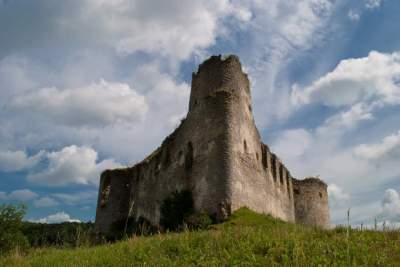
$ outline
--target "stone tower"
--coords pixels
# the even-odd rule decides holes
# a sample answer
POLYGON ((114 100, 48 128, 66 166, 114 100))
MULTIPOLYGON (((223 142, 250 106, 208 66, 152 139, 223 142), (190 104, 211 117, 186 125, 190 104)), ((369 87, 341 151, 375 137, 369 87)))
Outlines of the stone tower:
POLYGON ((225 57, 213 56, 199 66, 198 72, 193 74, 188 114, 177 129, 163 141, 162 145, 141 162, 130 168, 104 171, 101 176, 96 217, 96 230, 101 233, 109 233, 113 224, 132 216, 137 219, 143 217, 156 226, 160 223, 160 207, 163 201, 176 191, 188 190, 192 193, 195 210, 207 213, 222 221, 234 211, 245 206, 257 212, 270 214, 283 220, 325 227, 329 227, 329 216, 326 184, 316 178, 301 180, 294 179, 278 157, 262 142, 254 121, 252 112, 250 86, 247 75, 243 72, 238 57, 234 56, 225 57))

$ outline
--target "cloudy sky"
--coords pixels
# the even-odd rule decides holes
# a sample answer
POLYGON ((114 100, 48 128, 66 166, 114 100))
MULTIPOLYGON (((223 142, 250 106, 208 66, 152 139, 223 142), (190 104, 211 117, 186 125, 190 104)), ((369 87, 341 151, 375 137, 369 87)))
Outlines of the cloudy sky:
POLYGON ((46 222, 94 220, 99 175, 103 169, 132 165, 156 148, 175 127, 187 111, 191 74, 203 60, 214 54, 237 54, 251 79, 255 118, 263 139, 282 159, 297 178, 317 174, 329 184, 332 223, 339 224, 345 221, 346 209, 351 208, 352 223, 371 223, 375 218, 393 223, 400 222, 400 78, 400 2, 396 0, 214 0, 179 1, 175 0, 73 0, 63 1, 41 0, 34 1, 0 0, 0 203, 26 202, 30 208, 25 219, 46 222))

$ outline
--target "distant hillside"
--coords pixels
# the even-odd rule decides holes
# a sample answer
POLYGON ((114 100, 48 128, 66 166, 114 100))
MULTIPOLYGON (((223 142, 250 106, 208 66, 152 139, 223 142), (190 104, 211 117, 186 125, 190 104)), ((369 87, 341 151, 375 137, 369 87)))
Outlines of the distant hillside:
POLYGON ((239 209, 227 222, 214 226, 209 230, 162 234, 145 237, 135 237, 121 242, 93 247, 82 247, 74 249, 58 249, 54 248, 34 249, 26 255, 22 256, 15 253, 5 258, 0 259, 0 266, 106 266, 308 266, 400 266, 400 231, 389 231, 381 232, 352 230, 347 239, 347 229, 339 228, 332 230, 322 230, 286 223, 264 215, 260 215, 245 209, 239 209))

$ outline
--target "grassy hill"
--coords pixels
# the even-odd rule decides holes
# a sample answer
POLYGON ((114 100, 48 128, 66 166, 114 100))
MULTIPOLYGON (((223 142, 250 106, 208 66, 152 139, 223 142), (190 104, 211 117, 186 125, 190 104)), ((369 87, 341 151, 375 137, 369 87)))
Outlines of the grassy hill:
POLYGON ((80 267, 87 266, 308 266, 400 266, 400 231, 377 232, 373 231, 351 231, 348 238, 346 229, 322 230, 286 223, 268 216, 257 214, 246 209, 239 209, 227 222, 214 226, 209 230, 161 234, 144 237, 134 237, 128 240, 99 246, 70 249, 59 249, 53 248, 33 249, 25 255, 15 253, 0 259, 0 266, 76 266, 80 267))

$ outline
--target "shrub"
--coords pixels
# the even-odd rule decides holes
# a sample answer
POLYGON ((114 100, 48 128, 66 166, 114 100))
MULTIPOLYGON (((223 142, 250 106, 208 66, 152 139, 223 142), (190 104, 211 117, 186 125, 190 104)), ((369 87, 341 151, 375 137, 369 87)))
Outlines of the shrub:
POLYGON ((89 222, 83 223, 70 222, 66 222, 54 224, 50 224, 27 222, 25 220, 22 224, 21 232, 27 237, 31 247, 51 246, 68 247, 73 247, 85 245, 89 245, 90 244, 94 234, 93 223, 89 222))
POLYGON ((154 226, 145 218, 140 216, 137 221, 133 216, 127 219, 119 220, 113 223, 111 230, 112 231, 103 237, 107 241, 116 241, 134 235, 144 235, 142 236, 150 235, 157 232, 158 228, 154 226))
POLYGON ((23 250, 28 247, 28 241, 21 231, 22 219, 26 212, 26 206, 21 204, 19 205, 4 204, 0 206, 0 253, 2 254, 16 248, 23 250))
POLYGON ((199 229, 207 229, 213 222, 211 218, 205 213, 194 213, 192 193, 186 189, 182 191, 176 191, 164 200, 160 208, 161 217, 159 226, 154 226, 149 221, 142 217, 137 220, 133 216, 126 219, 120 220, 113 223, 110 233, 103 237, 107 241, 114 241, 134 235, 150 235, 157 232, 165 230, 176 231, 182 230, 185 225, 194 230, 199 229))
POLYGON ((164 200, 161 206, 161 218, 160 222, 163 227, 168 230, 179 230, 183 225, 184 219, 192 214, 194 210, 193 205, 192 192, 185 190, 180 192, 176 191, 169 197, 164 200))
POLYGON ((213 222, 213 221, 208 214, 204 213, 194 213, 185 218, 185 222, 189 228, 195 230, 204 229, 208 229, 213 222))

